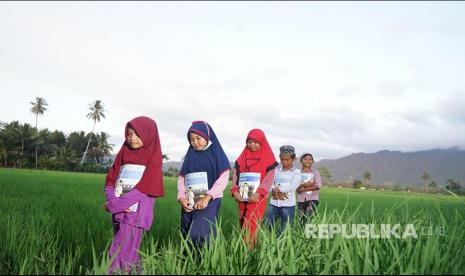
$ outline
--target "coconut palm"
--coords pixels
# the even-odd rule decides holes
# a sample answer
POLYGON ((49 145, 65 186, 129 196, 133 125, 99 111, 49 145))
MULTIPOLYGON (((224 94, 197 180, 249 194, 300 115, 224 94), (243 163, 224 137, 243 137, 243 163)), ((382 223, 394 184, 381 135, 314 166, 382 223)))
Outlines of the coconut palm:
POLYGON ((429 190, 428 183, 431 177, 431 176, 427 170, 425 170, 422 175, 422 178, 424 182, 425 190, 428 194, 429 190))
POLYGON ((3 140, 1 138, 0 141, 0 157, 4 164, 4 167, 7 167, 8 151, 6 146, 3 140))
POLYGON ((367 171, 366 170, 363 174, 363 177, 365 181, 365 185, 367 188, 371 179, 371 173, 367 171))
POLYGON ((32 113, 36 115, 35 125, 36 129, 38 125, 38 117, 39 115, 43 115, 46 110, 47 110, 46 106, 48 106, 48 104, 44 98, 40 97, 36 97, 36 102, 30 102, 32 106, 30 110, 32 113))
POLYGON ((95 130, 96 123, 100 121, 102 119, 100 118, 105 118, 104 112, 105 112, 103 104, 100 100, 97 100, 93 103, 89 104, 89 107, 90 111, 87 115, 87 118, 92 119, 94 123, 93 126, 91 133, 90 133, 87 145, 81 161, 81 165, 82 165, 86 157, 94 130, 95 130))
POLYGON ((97 164, 101 165, 103 161, 105 156, 110 155, 114 145, 109 143, 108 142, 109 135, 105 132, 101 132, 100 135, 96 135, 96 139, 95 154, 96 164, 97 164))
MULTIPOLYGON (((36 115, 35 126, 36 130, 37 129, 38 123, 38 117, 39 115, 43 115, 46 110, 47 110, 46 106, 48 106, 48 105, 45 99, 41 97, 36 97, 36 102, 30 102, 32 106, 30 110, 32 113, 36 115)), ((38 150, 36 145, 35 152, 35 166, 37 169, 38 165, 38 150)))

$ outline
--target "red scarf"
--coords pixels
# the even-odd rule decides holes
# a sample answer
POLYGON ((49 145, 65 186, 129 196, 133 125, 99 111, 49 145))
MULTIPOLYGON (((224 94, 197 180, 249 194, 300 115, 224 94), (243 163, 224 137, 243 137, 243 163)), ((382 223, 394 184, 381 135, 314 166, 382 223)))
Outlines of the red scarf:
POLYGON ((275 168, 278 164, 263 131, 259 129, 253 129, 248 133, 247 138, 253 140, 261 145, 260 149, 254 152, 250 151, 246 146, 238 158, 235 163, 236 169, 238 174, 244 172, 256 172, 261 173, 261 182, 266 177, 267 172, 275 168))
POLYGON ((154 197, 160 197, 164 196, 164 192, 162 166, 162 154, 156 122, 147 117, 142 116, 135 118, 126 124, 125 133, 126 138, 128 127, 132 128, 143 142, 143 147, 136 149, 132 149, 126 140, 117 155, 114 164, 110 169, 106 178, 106 186, 114 186, 121 167, 126 164, 144 165, 146 167, 141 179, 135 188, 144 193, 154 197))

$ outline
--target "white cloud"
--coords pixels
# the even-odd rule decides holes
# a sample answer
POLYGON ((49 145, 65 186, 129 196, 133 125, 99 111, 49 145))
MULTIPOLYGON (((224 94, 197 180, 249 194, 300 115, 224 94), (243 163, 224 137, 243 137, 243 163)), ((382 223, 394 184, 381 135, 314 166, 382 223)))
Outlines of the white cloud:
POLYGON ((119 146, 123 140, 124 124, 135 116, 148 115, 158 122, 163 149, 174 161, 180 159, 187 149, 186 131, 192 121, 202 119, 211 123, 231 160, 235 159, 243 148, 247 132, 253 128, 263 128, 277 155, 280 144, 292 144, 300 151, 312 151, 316 158, 336 158, 355 152, 387 149, 414 150, 442 147, 464 146, 464 97, 465 37, 458 35, 465 27, 463 16, 465 5, 457 3, 277 3, 182 3, 73 3, 0 3, 0 91, 3 105, 0 111, 0 121, 33 122, 28 103, 38 95, 49 101, 49 110, 39 121, 40 126, 67 131, 80 130, 90 131, 92 123, 86 119, 88 104, 97 99, 104 101, 108 117, 97 125, 97 131, 110 132, 112 143, 119 146))

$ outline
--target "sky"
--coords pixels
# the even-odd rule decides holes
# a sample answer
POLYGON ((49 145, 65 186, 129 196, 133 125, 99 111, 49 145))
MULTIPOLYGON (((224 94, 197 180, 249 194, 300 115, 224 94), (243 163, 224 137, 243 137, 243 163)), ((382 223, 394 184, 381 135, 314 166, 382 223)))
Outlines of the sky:
POLYGON ((100 99, 105 107, 106 118, 97 124, 96 131, 108 132, 116 152, 122 144, 125 124, 137 115, 149 116, 157 122, 163 151, 172 161, 181 160, 189 145, 186 136, 191 121, 204 120, 210 123, 231 161, 235 160, 245 145, 247 133, 254 128, 263 129, 277 157, 281 145, 290 144, 296 148, 297 153, 312 152, 316 160, 339 158, 355 152, 376 152, 382 150, 416 151, 437 148, 465 147, 465 2, 217 2, 0 2, 0 121, 9 122, 16 120, 34 125, 35 118, 29 109, 36 96, 45 98, 49 105, 46 113, 39 117, 39 128, 58 129, 68 134, 73 131, 91 131, 93 122, 86 118, 90 103, 100 99))

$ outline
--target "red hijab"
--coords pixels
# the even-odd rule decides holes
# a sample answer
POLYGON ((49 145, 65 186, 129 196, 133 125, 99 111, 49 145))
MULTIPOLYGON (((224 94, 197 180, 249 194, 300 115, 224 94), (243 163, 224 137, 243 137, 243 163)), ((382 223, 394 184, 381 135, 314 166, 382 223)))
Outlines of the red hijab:
POLYGON ((132 149, 126 140, 117 155, 114 164, 110 169, 106 178, 106 186, 114 186, 121 167, 126 164, 144 165, 146 167, 141 179, 135 188, 144 193, 154 197, 160 197, 164 196, 164 192, 162 166, 162 154, 156 122, 147 117, 142 116, 135 118, 126 124, 125 132, 124 136, 126 137, 128 128, 132 128, 143 142, 143 147, 136 149, 132 149))
POLYGON ((250 151, 246 146, 238 158, 235 163, 235 167, 238 174, 244 172, 256 172, 261 173, 261 180, 262 182, 268 172, 276 167, 278 164, 263 131, 259 129, 252 129, 247 136, 247 140, 249 139, 253 140, 261 145, 260 149, 254 152, 250 151))

